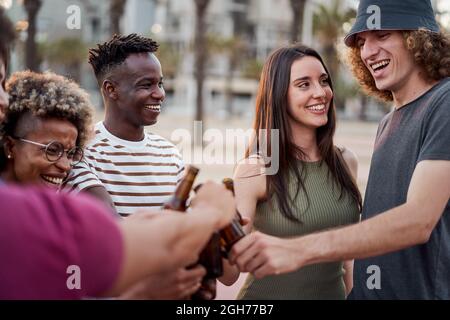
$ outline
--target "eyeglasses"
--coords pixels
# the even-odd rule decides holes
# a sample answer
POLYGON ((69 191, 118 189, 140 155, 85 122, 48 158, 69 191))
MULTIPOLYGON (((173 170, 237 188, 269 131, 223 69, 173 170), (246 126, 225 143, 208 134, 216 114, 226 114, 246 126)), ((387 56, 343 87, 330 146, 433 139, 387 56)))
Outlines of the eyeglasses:
POLYGON ((49 162, 57 162, 66 152, 67 158, 70 162, 72 167, 80 162, 83 158, 83 151, 80 147, 75 147, 69 150, 64 149, 64 146, 60 142, 54 141, 51 142, 46 145, 29 140, 21 138, 14 138, 20 141, 42 147, 42 151, 43 149, 46 157, 49 162))

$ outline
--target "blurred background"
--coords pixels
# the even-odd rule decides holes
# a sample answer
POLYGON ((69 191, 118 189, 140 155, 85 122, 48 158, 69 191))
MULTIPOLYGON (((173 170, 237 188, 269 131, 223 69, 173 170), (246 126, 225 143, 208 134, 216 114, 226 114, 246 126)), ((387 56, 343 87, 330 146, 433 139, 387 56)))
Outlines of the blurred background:
MULTIPOLYGON (((358 0, 0 0, 0 4, 14 22, 20 37, 13 51, 10 72, 27 69, 38 71, 52 70, 75 80, 89 92, 96 107, 96 120, 103 119, 103 106, 96 81, 87 60, 87 49, 107 40, 115 33, 129 34, 134 32, 153 38, 161 44, 157 54, 163 69, 166 97, 158 123, 148 129, 174 142, 180 149, 187 163, 192 161, 192 154, 200 154, 198 165, 201 169, 199 181, 210 179, 218 181, 233 174, 234 163, 220 161, 206 164, 201 157, 207 147, 237 161, 244 155, 236 151, 239 147, 234 139, 203 141, 203 136, 193 139, 193 120, 202 121, 203 130, 213 129, 226 135, 227 130, 245 130, 251 128, 259 76, 265 59, 272 50, 282 45, 296 41, 312 46, 321 53, 330 71, 334 83, 338 122, 335 144, 346 146, 355 152, 359 159, 358 185, 364 194, 378 121, 389 111, 389 106, 368 97, 361 93, 344 63, 343 35, 349 30, 356 15, 358 0), (190 138, 188 145, 176 141, 181 128, 190 138)), ((450 30, 450 0, 431 0, 439 21, 443 29, 450 30)), ((218 299, 233 299, 242 282, 242 278, 233 288, 218 287, 218 299)))
MULTIPOLYGON (((158 41, 161 45, 158 55, 162 63, 165 79, 166 95, 165 112, 194 116, 198 121, 211 114, 223 118, 252 116, 254 100, 261 67, 268 54, 275 48, 288 42, 299 41, 312 46, 322 54, 332 74, 336 89, 336 103, 341 118, 367 120, 377 120, 386 112, 386 107, 361 95, 339 56, 343 51, 341 38, 349 30, 358 4, 358 0, 98 0, 0 0, 0 5, 7 9, 7 13, 16 24, 21 37, 14 51, 12 70, 28 69, 42 71, 50 69, 74 79, 90 92, 94 102, 100 110, 102 104, 93 75, 86 61, 88 48, 108 39, 114 33, 128 34, 134 32, 148 36, 158 41)), ((445 28, 450 28, 450 0, 432 0, 440 21, 445 28)))

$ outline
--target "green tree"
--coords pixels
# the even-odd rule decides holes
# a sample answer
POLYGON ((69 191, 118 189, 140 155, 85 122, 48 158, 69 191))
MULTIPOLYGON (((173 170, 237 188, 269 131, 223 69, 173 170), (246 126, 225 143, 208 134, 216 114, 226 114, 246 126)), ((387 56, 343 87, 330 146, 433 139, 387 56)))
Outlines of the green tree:
POLYGON ((242 75, 247 78, 252 79, 259 81, 262 70, 264 63, 264 62, 258 59, 248 59, 244 64, 243 70, 242 71, 242 75))
MULTIPOLYGON (((344 91, 351 88, 345 88, 339 73, 340 64, 336 47, 336 43, 343 33, 343 27, 344 23, 349 21, 353 17, 355 17, 356 13, 354 9, 343 10, 344 6, 344 0, 332 0, 331 3, 323 4, 318 5, 318 9, 313 18, 313 26, 315 35, 317 36, 323 47, 323 57, 328 67, 335 84, 339 82, 340 89, 344 91)), ((335 99, 336 105, 339 109, 343 107, 343 96, 336 90, 335 99)))
POLYGON ((224 87, 225 104, 228 116, 232 116, 234 114, 233 107, 233 99, 232 84, 235 73, 246 60, 248 46, 245 40, 241 37, 237 36, 233 37, 223 38, 217 35, 209 35, 207 38, 207 43, 208 51, 212 53, 224 54, 228 61, 228 66, 225 78, 225 89, 224 87))
POLYGON ((78 38, 62 38, 58 40, 42 46, 42 54, 49 64, 62 68, 64 71, 64 75, 73 79, 79 83, 81 79, 81 66, 87 58, 88 46, 78 38))

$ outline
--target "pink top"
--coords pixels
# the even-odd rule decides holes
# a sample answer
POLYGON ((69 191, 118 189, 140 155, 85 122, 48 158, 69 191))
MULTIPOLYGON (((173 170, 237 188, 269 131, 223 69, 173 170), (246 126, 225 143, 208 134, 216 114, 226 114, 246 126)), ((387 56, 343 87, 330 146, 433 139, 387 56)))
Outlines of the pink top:
POLYGON ((110 289, 118 276, 123 256, 123 242, 117 223, 109 212, 100 204, 85 196, 79 195, 75 197, 67 194, 55 194, 54 190, 31 188, 22 188, 0 185, 0 299, 77 299, 98 296, 110 289))

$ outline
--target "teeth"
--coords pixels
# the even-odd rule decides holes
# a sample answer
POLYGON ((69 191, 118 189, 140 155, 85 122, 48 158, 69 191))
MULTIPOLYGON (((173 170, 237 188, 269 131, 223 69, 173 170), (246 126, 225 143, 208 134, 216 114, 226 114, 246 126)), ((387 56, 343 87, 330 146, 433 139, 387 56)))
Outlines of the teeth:
POLYGON ((321 111, 325 109, 325 104, 318 104, 320 105, 316 105, 307 107, 307 109, 317 111, 321 111))
POLYGON ((145 108, 148 109, 155 111, 160 111, 161 107, 160 105, 146 105, 145 108))
POLYGON ((52 183, 53 184, 58 184, 56 185, 62 184, 63 180, 62 178, 58 178, 47 176, 42 176, 42 178, 48 182, 52 183))
POLYGON ((390 60, 384 60, 382 61, 371 65, 371 67, 374 71, 375 70, 383 66, 385 66, 389 64, 390 60))

